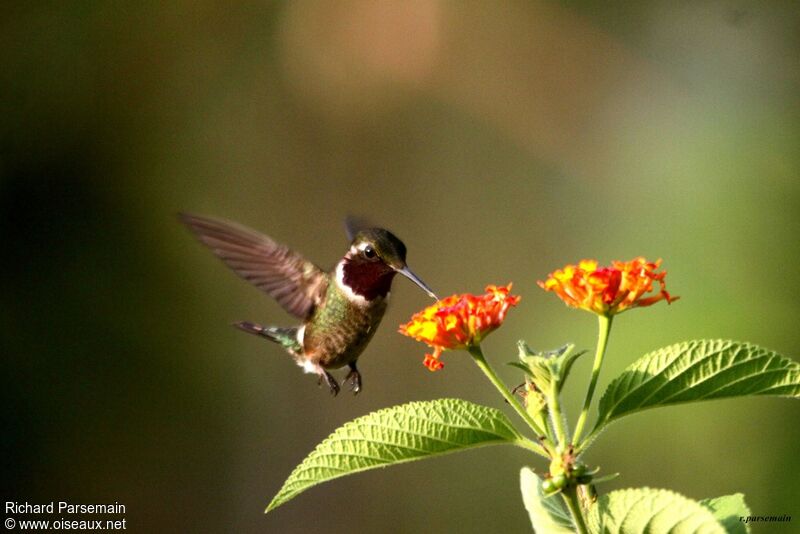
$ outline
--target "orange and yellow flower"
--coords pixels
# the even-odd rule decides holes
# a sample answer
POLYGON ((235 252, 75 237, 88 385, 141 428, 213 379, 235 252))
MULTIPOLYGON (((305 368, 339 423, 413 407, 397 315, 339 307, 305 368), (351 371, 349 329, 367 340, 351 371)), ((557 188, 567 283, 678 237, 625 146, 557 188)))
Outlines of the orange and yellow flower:
POLYGON ((510 294, 512 284, 502 287, 491 285, 487 286, 484 295, 477 296, 470 294, 453 295, 443 299, 415 314, 408 323, 400 326, 400 333, 427 344, 435 350, 432 354, 426 354, 423 364, 432 372, 440 369, 445 365, 438 359, 444 350, 466 349, 479 344, 485 336, 500 326, 504 320, 509 307, 516 306, 521 297, 510 294))
POLYGON ((649 306, 661 300, 671 303, 679 298, 671 296, 665 289, 665 281, 666 271, 656 272, 662 261, 648 262, 644 257, 638 257, 628 262, 613 261, 611 267, 598 267, 597 260, 583 260, 577 265, 569 265, 550 274, 545 281, 538 281, 538 285, 548 291, 553 291, 569 306, 582 309, 606 316, 617 314, 630 308, 649 306), (651 296, 644 296, 653 291, 654 281, 659 283, 659 291, 651 296))

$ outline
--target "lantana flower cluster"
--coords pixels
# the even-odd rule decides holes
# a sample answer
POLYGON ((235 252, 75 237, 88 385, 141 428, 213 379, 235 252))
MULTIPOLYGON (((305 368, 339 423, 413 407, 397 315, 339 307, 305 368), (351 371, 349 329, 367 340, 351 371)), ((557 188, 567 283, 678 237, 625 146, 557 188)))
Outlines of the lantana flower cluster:
POLYGON ((510 294, 511 284, 500 287, 491 284, 485 288, 486 294, 477 296, 470 294, 453 295, 437 302, 414 315, 408 323, 400 326, 400 333, 425 343, 434 349, 433 354, 426 354, 423 364, 433 372, 440 369, 445 365, 439 360, 441 353, 445 350, 467 349, 480 343, 483 338, 502 324, 509 308, 517 305, 521 297, 510 294))
MULTIPOLYGON (((600 267, 596 260, 582 260, 577 265, 570 264, 553 272, 543 281, 538 281, 538 285, 547 291, 555 292, 568 306, 589 311, 599 315, 610 317, 632 308, 649 306, 663 300, 670 303, 680 298, 667 293, 665 283, 666 271, 658 271, 662 260, 650 262, 641 256, 627 262, 613 261, 609 267, 600 267), (654 283, 658 283, 658 289, 653 295, 654 283)), ((423 363, 431 372, 442 369, 444 365, 439 359, 443 351, 465 349, 479 345, 484 338, 502 324, 510 307, 518 305, 521 297, 510 294, 512 283, 505 286, 487 285, 484 295, 460 294, 447 297, 413 315, 409 322, 400 326, 399 332, 414 339, 425 343, 433 348, 433 352, 425 355, 423 363)))

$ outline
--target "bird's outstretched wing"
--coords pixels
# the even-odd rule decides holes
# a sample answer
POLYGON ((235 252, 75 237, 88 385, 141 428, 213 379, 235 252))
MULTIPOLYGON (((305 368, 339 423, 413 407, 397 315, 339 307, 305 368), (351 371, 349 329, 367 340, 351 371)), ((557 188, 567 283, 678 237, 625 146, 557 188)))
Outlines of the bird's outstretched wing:
POLYGON ((221 259, 240 276, 274 298, 288 312, 302 319, 307 318, 324 297, 327 286, 327 277, 321 269, 284 245, 277 243, 267 236, 246 227, 229 221, 184 213, 180 215, 181 220, 195 233, 199 240, 210 248, 215 255, 221 259))

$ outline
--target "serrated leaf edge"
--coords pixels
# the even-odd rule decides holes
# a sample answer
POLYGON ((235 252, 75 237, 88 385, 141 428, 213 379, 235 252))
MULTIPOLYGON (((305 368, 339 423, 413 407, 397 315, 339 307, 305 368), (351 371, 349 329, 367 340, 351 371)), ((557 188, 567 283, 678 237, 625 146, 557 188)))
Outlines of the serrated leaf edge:
MULTIPOLYGON (((737 365, 750 363, 759 358, 767 357, 769 362, 774 359, 784 360, 795 365, 800 373, 800 364, 791 359, 763 347, 747 342, 722 339, 703 339, 680 342, 648 352, 629 366, 616 378, 609 384, 599 403, 601 408, 607 395, 611 394, 623 382, 632 380, 635 376, 628 371, 647 371, 652 374, 646 379, 627 391, 625 395, 616 400, 605 413, 596 423, 592 434, 619 417, 629 415, 648 408, 658 406, 643 406, 646 402, 672 381, 701 364, 707 359, 733 346, 743 349, 749 349, 761 354, 756 358, 738 362, 725 370, 731 369, 737 365), (688 351, 702 344, 718 344, 723 345, 708 354, 702 359, 692 363, 677 375, 642 399, 637 407, 626 411, 618 416, 612 416, 616 408, 628 397, 634 392, 644 387, 658 376, 662 372, 688 351), (649 358, 663 351, 667 357, 671 353, 677 356, 667 358, 664 362, 659 362, 656 358, 652 363, 658 362, 659 366, 656 370, 650 371, 641 365, 649 358)), ((707 393, 702 397, 685 401, 669 402, 670 398, 683 392, 678 392, 658 404, 673 405, 701 401, 733 383, 729 383, 715 391, 707 393)), ((767 394, 769 390, 785 387, 785 385, 771 387, 757 392, 751 392, 741 396, 754 396, 767 394)), ((692 388, 718 375, 715 374, 692 385, 692 388)), ((750 375, 736 381, 746 380, 754 375, 750 375)), ((787 395, 797 399, 798 395, 787 395)), ((774 372, 787 371, 783 369, 774 372)))
MULTIPOLYGON (((265 510, 267 513, 284 504, 306 490, 321 483, 345 476, 373 469, 381 468, 444 455, 468 449, 474 449, 497 444, 514 444, 525 440, 511 423, 505 414, 497 409, 454 398, 444 398, 430 401, 415 401, 375 411, 350 421, 339 427, 315 447, 291 473, 265 510), (488 430, 481 426, 457 425, 447 423, 449 427, 490 433, 494 433, 499 439, 483 441, 478 444, 462 446, 458 443, 440 439, 434 436, 410 432, 399 428, 395 430, 458 446, 450 450, 429 453, 425 456, 386 461, 381 458, 349 453, 317 452, 332 442, 342 440, 336 434, 352 427, 364 426, 360 421, 384 414, 396 414, 399 408, 408 408, 415 406, 421 409, 435 408, 449 403, 455 403, 463 407, 478 408, 500 422, 502 428, 508 432, 509 437, 505 437, 495 431, 488 430), (306 463, 311 459, 330 455, 341 456, 357 456, 380 461, 385 465, 375 465, 352 469, 341 469, 334 466, 321 466, 307 467, 306 463), (341 471, 343 473, 303 486, 301 490, 284 492, 291 479, 293 487, 298 482, 304 480, 314 480, 314 478, 300 478, 296 476, 301 472, 321 468, 341 471)), ((437 421, 412 414, 411 417, 416 417, 428 422, 437 423, 437 421)), ((420 451, 426 450, 386 443, 388 445, 420 451)), ((474 418, 473 414, 467 411, 465 413, 474 418)))

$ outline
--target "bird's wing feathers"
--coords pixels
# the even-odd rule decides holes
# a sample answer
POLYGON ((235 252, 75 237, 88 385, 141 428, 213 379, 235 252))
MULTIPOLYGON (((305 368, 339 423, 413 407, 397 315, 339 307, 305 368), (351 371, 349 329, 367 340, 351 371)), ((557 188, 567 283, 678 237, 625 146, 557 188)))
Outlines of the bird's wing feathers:
POLYGON ((229 221, 188 214, 181 214, 181 219, 214 254, 221 259, 240 276, 273 297, 288 312, 300 318, 306 319, 323 298, 327 287, 327 277, 321 269, 284 245, 277 243, 270 238, 253 230, 229 221))

